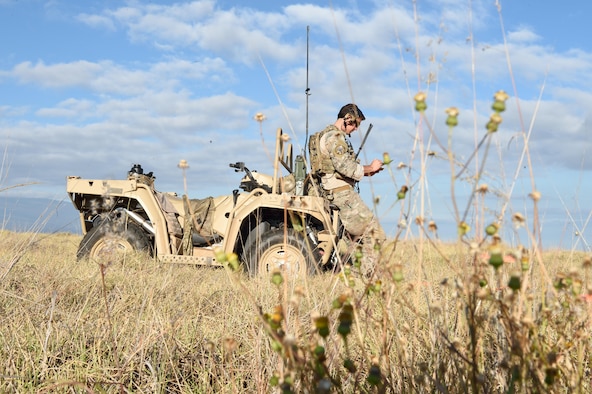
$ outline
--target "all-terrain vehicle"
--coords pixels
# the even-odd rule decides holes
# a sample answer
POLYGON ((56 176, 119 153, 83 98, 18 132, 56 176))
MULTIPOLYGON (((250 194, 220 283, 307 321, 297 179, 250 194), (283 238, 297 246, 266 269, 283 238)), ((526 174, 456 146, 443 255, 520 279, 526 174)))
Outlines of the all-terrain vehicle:
POLYGON ((108 258, 113 252, 146 251, 161 262, 182 263, 216 266, 221 264, 216 257, 221 251, 226 256, 234 252, 246 271, 252 275, 263 275, 277 269, 300 274, 312 274, 335 263, 338 236, 340 229, 339 214, 319 193, 307 171, 304 157, 300 154, 293 160, 292 147, 282 129, 277 129, 273 176, 251 171, 241 162, 229 164, 237 172, 244 172, 239 188, 228 195, 190 200, 187 195, 179 196, 175 193, 160 192, 155 187, 153 173, 145 173, 141 165, 134 165, 128 173, 126 179, 84 179, 78 176, 67 176, 67 193, 80 215, 83 237, 77 252, 78 259, 90 258, 95 259, 108 258))

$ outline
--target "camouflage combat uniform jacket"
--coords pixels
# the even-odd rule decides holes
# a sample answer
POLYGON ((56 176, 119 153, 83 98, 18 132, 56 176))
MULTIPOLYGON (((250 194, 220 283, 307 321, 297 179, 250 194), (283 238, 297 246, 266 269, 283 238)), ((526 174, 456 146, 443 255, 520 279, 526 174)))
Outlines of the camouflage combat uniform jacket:
POLYGON ((378 259, 374 245, 377 243, 381 244, 386 238, 384 231, 373 213, 354 189, 354 185, 364 177, 364 168, 357 159, 354 151, 345 134, 332 124, 322 131, 319 143, 319 150, 323 161, 321 175, 322 186, 331 200, 340 210, 340 216, 345 229, 353 238, 362 240, 362 246, 366 262, 366 267, 374 267, 378 259))
POLYGON ((355 153, 345 134, 333 125, 329 125, 325 130, 321 131, 322 135, 319 146, 320 153, 323 158, 323 169, 321 179, 323 188, 328 191, 349 185, 353 187, 355 183, 361 180, 364 175, 364 168, 355 157, 355 153))

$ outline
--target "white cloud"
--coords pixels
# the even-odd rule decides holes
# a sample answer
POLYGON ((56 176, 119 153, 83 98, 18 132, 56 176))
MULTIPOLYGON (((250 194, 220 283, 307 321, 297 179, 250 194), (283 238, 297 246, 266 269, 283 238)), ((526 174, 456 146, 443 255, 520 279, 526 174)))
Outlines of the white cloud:
POLYGON ((81 100, 70 98, 57 104, 57 107, 47 108, 42 108, 35 112, 37 117, 53 117, 76 118, 85 118, 94 115, 94 103, 89 100, 81 100))
POLYGON ((98 15, 81 14, 76 18, 81 22, 86 24, 91 27, 101 29, 105 29, 111 31, 115 31, 116 27, 112 20, 104 16, 98 15))
POLYGON ((51 65, 47 65, 41 60, 35 64, 29 61, 18 64, 14 68, 12 74, 22 82, 37 84, 43 87, 49 87, 51 88, 69 86, 82 86, 87 85, 94 79, 96 74, 102 69, 101 65, 83 60, 74 62, 51 65))
POLYGON ((527 28, 521 28, 521 29, 509 32, 507 36, 508 41, 512 42, 523 43, 530 43, 540 41, 541 37, 531 30, 527 28))

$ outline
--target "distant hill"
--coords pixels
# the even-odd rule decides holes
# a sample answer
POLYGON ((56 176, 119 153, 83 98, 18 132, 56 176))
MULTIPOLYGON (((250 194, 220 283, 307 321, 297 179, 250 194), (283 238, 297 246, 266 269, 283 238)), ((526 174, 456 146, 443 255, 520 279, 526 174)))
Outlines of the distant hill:
POLYGON ((33 231, 46 233, 61 232, 65 232, 81 234, 80 223, 78 213, 68 198, 61 201, 40 198, 8 197, 0 195, 0 229, 22 232, 33 231))

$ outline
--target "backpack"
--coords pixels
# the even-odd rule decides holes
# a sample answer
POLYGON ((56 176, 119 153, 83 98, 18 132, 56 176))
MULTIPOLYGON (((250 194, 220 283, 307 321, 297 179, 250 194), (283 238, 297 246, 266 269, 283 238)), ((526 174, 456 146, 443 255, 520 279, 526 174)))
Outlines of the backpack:
POLYGON ((309 139, 308 147, 309 153, 309 158, 311 169, 311 174, 318 177, 322 176, 324 174, 329 173, 334 171, 333 165, 329 158, 323 158, 320 149, 320 144, 322 137, 332 129, 328 127, 320 132, 313 134, 309 139))
POLYGON ((310 136, 308 144, 309 155, 309 159, 311 168, 311 174, 316 176, 320 176, 321 165, 322 161, 320 151, 320 141, 322 132, 318 132, 310 136))

